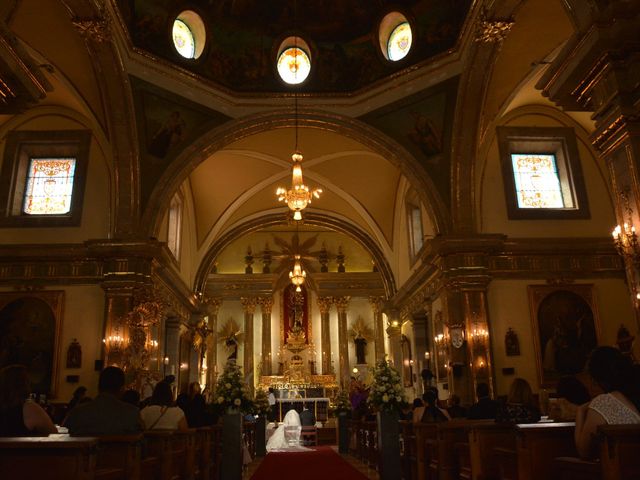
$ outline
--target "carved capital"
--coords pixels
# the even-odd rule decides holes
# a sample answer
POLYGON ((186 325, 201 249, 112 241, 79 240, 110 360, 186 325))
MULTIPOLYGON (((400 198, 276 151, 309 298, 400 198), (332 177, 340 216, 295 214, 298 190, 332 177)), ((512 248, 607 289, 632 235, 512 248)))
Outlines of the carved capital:
POLYGON ((373 311, 375 315, 381 314, 383 309, 383 297, 375 296, 370 296, 369 298, 369 302, 373 311))
POLYGON ((110 22, 108 17, 84 18, 86 19, 75 17, 77 18, 72 19, 72 24, 84 39, 99 43, 108 42, 112 40, 112 35, 110 29, 110 22))
POLYGON ((319 308, 320 313, 324 315, 325 314, 329 313, 331 306, 333 302, 333 298, 331 297, 320 297, 317 299, 317 303, 319 308))
POLYGON ((207 313, 213 316, 217 316, 223 301, 221 298, 213 297, 205 297, 202 302, 205 306, 207 313))
POLYGON ((255 312, 256 307, 258 302, 256 297, 242 297, 241 299, 241 303, 243 307, 243 309, 246 314, 251 314, 252 316, 255 312))
POLYGON ((274 302, 273 297, 260 297, 258 300, 259 305, 260 303, 262 313, 267 315, 271 314, 274 302))
POLYGON ((334 297, 333 299, 333 303, 335 304, 339 314, 341 313, 345 313, 348 307, 350 300, 351 296, 344 296, 342 297, 334 297))

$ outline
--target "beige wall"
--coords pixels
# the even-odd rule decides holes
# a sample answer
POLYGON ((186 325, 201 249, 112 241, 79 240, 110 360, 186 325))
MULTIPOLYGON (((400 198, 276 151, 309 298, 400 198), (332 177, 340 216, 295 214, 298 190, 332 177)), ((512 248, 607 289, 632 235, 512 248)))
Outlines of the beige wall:
MULTIPOLYGON (((527 285, 547 285, 539 280, 493 280, 488 289, 488 296, 491 340, 497 392, 498 395, 506 395, 513 377, 524 377, 531 385, 534 391, 539 390, 539 384, 527 285), (505 334, 510 326, 519 337, 521 355, 507 357, 504 344, 505 334), (513 367, 516 375, 510 376, 502 375, 502 367, 513 367)), ((611 345, 615 343, 616 333, 621 323, 626 325, 630 331, 636 331, 632 311, 624 281, 615 279, 599 280, 587 280, 574 282, 580 284, 593 284, 599 327, 599 344, 611 345)))

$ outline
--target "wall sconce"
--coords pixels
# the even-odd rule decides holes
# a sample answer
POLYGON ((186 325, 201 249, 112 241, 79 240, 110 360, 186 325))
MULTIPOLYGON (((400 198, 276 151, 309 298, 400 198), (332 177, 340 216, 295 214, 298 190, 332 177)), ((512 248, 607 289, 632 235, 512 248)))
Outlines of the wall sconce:
POLYGON ((120 335, 111 335, 103 339, 103 343, 108 351, 119 351, 124 349, 125 341, 124 337, 120 335))

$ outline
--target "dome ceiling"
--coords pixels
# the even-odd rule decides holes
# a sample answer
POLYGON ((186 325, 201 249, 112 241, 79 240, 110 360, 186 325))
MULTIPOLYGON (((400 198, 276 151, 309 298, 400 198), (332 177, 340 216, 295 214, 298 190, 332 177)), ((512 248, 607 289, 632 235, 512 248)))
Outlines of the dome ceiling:
POLYGON ((222 87, 239 93, 291 91, 291 87, 280 80, 276 71, 276 58, 281 41, 295 33, 309 44, 312 68, 309 78, 296 89, 312 93, 350 93, 382 80, 454 48, 471 3, 471 0, 397 0, 392 4, 383 0, 376 2, 368 0, 310 0, 298 2, 294 19, 294 0, 257 1, 253 0, 228 0, 217 2, 202 0, 168 2, 164 0, 117 0, 120 12, 135 47, 208 79, 222 87), (397 63, 386 60, 380 48, 378 26, 384 15, 392 11, 399 11, 409 20, 413 31, 413 45, 407 57, 397 63), (182 58, 173 46, 171 28, 177 16, 186 9, 197 11, 206 27, 206 43, 201 55, 195 60, 182 58))

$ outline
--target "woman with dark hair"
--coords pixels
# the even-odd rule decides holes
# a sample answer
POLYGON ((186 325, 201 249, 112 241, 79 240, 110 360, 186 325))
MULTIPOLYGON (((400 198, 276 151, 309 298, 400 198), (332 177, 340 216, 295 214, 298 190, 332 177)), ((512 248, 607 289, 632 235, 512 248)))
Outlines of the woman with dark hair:
POLYGON ((522 378, 515 378, 512 383, 507 398, 506 404, 499 407, 496 416, 496 422, 521 423, 537 423, 540 419, 540 414, 538 408, 536 407, 531 388, 528 382, 522 378))
POLYGON ((444 422, 450 420, 450 417, 447 411, 439 408, 437 403, 438 401, 437 390, 430 388, 423 394, 424 405, 425 404, 421 418, 421 422, 426 423, 431 423, 444 422))
POLYGON ((188 425, 184 413, 182 409, 174 405, 173 398, 173 394, 170 386, 167 382, 161 381, 156 384, 149 405, 141 410, 141 417, 147 430, 159 429, 182 430, 188 430, 188 425))
POLYGON ((549 417, 556 421, 574 421, 576 416, 577 410, 579 406, 589 402, 591 398, 585 385, 575 376, 568 375, 560 378, 556 387, 556 398, 549 402, 549 417))
POLYGON ((0 370, 0 436, 43 436, 58 432, 51 419, 43 409, 36 403, 29 399, 30 387, 26 366, 18 365, 8 365, 0 370))
POLYGON ((82 386, 76 388, 67 406, 67 411, 71 411, 75 406, 79 404, 82 400, 86 396, 87 388, 82 386))
POLYGON ((575 440, 578 453, 584 458, 594 457, 596 450, 596 443, 595 438, 598 426, 606 424, 640 424, 640 387, 635 376, 634 368, 629 359, 614 347, 603 346, 595 348, 590 356, 587 366, 588 372, 594 381, 604 392, 594 398, 590 402, 579 407, 576 416, 575 440))

